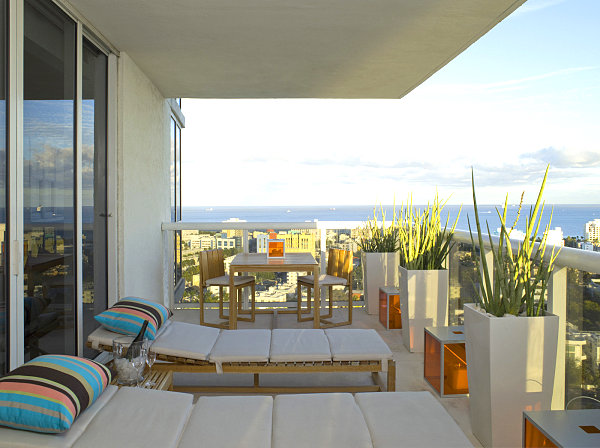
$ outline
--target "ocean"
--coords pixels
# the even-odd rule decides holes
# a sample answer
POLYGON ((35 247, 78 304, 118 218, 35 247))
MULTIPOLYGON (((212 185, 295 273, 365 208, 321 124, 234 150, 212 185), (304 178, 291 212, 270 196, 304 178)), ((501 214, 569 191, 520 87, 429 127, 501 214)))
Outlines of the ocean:
MULTIPOLYGON (((250 222, 301 222, 318 220, 323 221, 355 221, 364 222, 373 216, 373 206, 366 205, 350 206, 257 206, 253 207, 229 206, 182 207, 182 220, 188 222, 221 222, 232 218, 236 218, 250 222)), ((547 205, 544 211, 542 223, 546 225, 550 219, 551 211, 553 206, 551 228, 560 227, 565 237, 569 236, 574 237, 583 236, 585 223, 591 220, 600 218, 600 205, 560 205, 547 205)), ((480 218, 484 230, 486 220, 493 234, 499 226, 500 221, 496 211, 496 206, 501 212, 501 207, 492 205, 480 205, 479 210, 480 218)), ((467 217, 471 222, 472 227, 475 228, 473 206, 463 206, 457 225, 457 229, 468 230, 467 217)), ((450 216, 450 226, 454 221, 459 212, 459 206, 449 205, 444 208, 443 217, 450 216)), ((525 226, 525 217, 529 213, 530 205, 524 205, 521 214, 517 229, 524 232, 525 226)), ((510 205, 507 214, 508 220, 511 224, 516 217, 518 205, 510 205)), ((393 206, 382 206, 388 220, 393 216, 393 206)))

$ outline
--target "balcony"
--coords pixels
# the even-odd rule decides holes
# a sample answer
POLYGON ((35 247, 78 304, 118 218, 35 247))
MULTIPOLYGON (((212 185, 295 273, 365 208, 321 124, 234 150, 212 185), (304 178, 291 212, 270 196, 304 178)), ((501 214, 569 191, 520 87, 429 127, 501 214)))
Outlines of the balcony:
MULTIPOLYGON (((220 223, 166 223, 170 206, 176 222, 181 211, 181 128, 186 124, 177 98, 402 98, 517 9, 526 0, 399 2, 354 3, 341 12, 337 1, 299 5, 234 2, 225 8, 186 0, 173 4, 156 0, 130 2, 78 0, 24 1, 2 2, 4 51, 1 60, 5 78, 2 107, 6 147, 1 157, 5 200, 1 215, 0 375, 45 352, 96 356, 83 345, 97 324, 92 317, 131 294, 172 306, 177 320, 198 324, 198 289, 193 270, 199 249, 221 247, 231 254, 253 251, 254 231, 288 232, 293 250, 313 252, 324 272, 327 248, 335 247, 356 249, 353 234, 358 222, 220 223)), ((599 290, 600 256, 564 248, 558 260, 548 293, 549 308, 562 319, 554 407, 561 408, 580 395, 598 397, 600 382, 600 331, 599 290)), ((398 363, 397 390, 431 390, 423 378, 423 357, 405 351, 401 332, 384 330, 376 316, 365 313, 360 259, 354 264, 354 328, 372 328, 379 332, 392 349, 398 363)), ((450 274, 449 324, 461 324, 464 304, 474 300, 473 253, 489 249, 474 247, 465 231, 456 233, 457 244, 447 261, 450 274)), ((259 309, 295 309, 294 277, 263 276, 260 280, 259 309)), ((293 315, 279 313, 259 315, 255 324, 240 323, 240 328, 311 328, 311 322, 298 323, 293 315)), ((471 440, 468 398, 440 398, 445 407, 471 440)), ((346 376, 323 376, 299 376, 292 381, 328 384, 347 381, 346 376)), ((217 311, 213 301, 205 306, 208 320, 217 321, 217 311)), ((335 302, 334 318, 345 318, 344 301, 335 302)), ((505 84, 492 84, 503 93, 505 84)), ((581 169, 582 161, 570 166, 581 169)))
MULTIPOLYGON (((570 399, 583 395, 597 398, 600 391, 599 360, 596 355, 600 333, 599 321, 592 310, 592 299, 600 295, 597 284, 600 280, 600 254, 564 247, 560 253, 551 279, 547 297, 549 310, 562 317, 559 337, 564 343, 559 346, 553 407, 562 409, 570 399)), ((201 249, 199 243, 190 244, 192 239, 199 240, 205 234, 207 242, 212 237, 216 248, 218 233, 237 243, 228 252, 232 254, 256 249, 252 241, 259 232, 276 232, 280 238, 284 231, 314 236, 314 247, 308 248, 321 263, 321 271, 325 272, 326 249, 333 247, 342 247, 356 251, 355 230, 363 224, 356 222, 312 222, 260 223, 247 222, 209 223, 163 223, 164 256, 169 260, 167 265, 184 266, 180 271, 180 278, 174 281, 172 271, 165 274, 165 280, 175 313, 175 319, 198 324, 197 287, 193 289, 193 277, 185 272, 194 266, 191 262, 201 249)), ((392 349, 397 365, 396 390, 433 390, 423 378, 423 354, 408 353, 403 344, 401 331, 384 329, 377 316, 367 314, 364 307, 360 260, 357 256, 354 266, 353 290, 356 294, 352 328, 375 328, 392 349)), ((469 232, 458 230, 455 234, 456 243, 450 254, 448 262, 450 274, 449 303, 449 325, 462 325, 463 305, 472 302, 475 291, 473 282, 475 270, 472 258, 473 248, 469 232)), ((296 309, 295 282, 278 280, 257 292, 257 308, 272 309, 296 309)), ((312 322, 298 323, 294 314, 257 314, 255 323, 239 322, 239 328, 312 328, 312 322)), ((437 398, 475 445, 480 444, 471 433, 468 397, 437 398)), ((206 320, 218 321, 218 312, 216 304, 205 303, 206 320)), ((334 319, 343 320, 346 314, 345 303, 340 301, 334 304, 334 319)), ((346 381, 341 377, 312 380, 331 384, 346 381)), ((307 378, 300 377, 294 381, 307 382, 307 378)), ((485 247, 483 252, 488 253, 489 248, 485 247)))

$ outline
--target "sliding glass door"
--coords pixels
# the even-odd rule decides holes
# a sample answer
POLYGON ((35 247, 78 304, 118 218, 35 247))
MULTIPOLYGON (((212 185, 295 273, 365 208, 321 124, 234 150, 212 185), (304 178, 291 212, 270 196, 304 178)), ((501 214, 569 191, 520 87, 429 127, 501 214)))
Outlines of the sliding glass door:
POLYGON ((6 373, 8 369, 8 347, 9 343, 8 336, 9 332, 8 321, 8 284, 7 259, 8 238, 7 225, 8 219, 7 206, 8 202, 7 198, 8 192, 7 184, 8 180, 7 133, 7 76, 7 36, 8 32, 7 21, 7 4, 6 0, 0 0, 0 376, 6 373))
MULTIPOLYGON (((109 58, 85 27, 51 0, 0 1, 0 376, 23 362, 45 353, 80 354, 88 334, 97 327, 94 316, 106 309, 108 300, 108 231, 107 188, 108 82, 109 58)), ((95 352, 82 350, 86 356, 93 356, 95 352)))
MULTIPOLYGON (((93 317, 105 310, 107 305, 107 222, 109 218, 107 210, 107 140, 107 73, 108 57, 84 37, 82 52, 82 71, 83 75, 82 104, 82 228, 83 333, 84 338, 99 325, 93 317)), ((94 351, 85 348, 84 355, 93 357, 94 351)))
POLYGON ((76 23, 50 2, 26 0, 24 7, 24 84, 23 119, 23 208, 25 293, 24 302, 25 361, 44 353, 76 354, 76 306, 74 233, 75 189, 75 103, 76 81, 76 23))

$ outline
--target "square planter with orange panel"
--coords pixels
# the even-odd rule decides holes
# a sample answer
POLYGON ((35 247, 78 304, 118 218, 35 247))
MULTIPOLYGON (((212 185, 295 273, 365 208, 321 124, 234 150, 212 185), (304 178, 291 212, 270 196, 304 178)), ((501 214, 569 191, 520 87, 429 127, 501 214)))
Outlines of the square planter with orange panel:
POLYGON ((401 329, 402 325, 399 296, 400 292, 397 288, 387 286, 379 288, 379 319, 381 324, 387 329, 401 329))
POLYGON ((537 448, 596 447, 600 447, 600 409, 584 409, 579 410, 529 411, 523 412, 523 448, 537 448))
POLYGON ((427 327, 424 331, 424 376, 428 383, 443 397, 449 397, 464 396, 468 394, 468 386, 465 341, 462 326, 453 326, 449 327, 427 327))

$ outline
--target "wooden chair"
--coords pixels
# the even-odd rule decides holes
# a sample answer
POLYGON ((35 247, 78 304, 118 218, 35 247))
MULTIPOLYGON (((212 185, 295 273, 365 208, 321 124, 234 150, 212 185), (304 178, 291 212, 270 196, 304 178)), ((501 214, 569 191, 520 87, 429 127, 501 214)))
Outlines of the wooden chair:
MULTIPOLYGON (((223 287, 229 287, 229 275, 225 275, 223 252, 222 248, 217 250, 201 251, 199 258, 200 290, 200 324, 218 328, 228 328, 228 322, 218 323, 210 323, 205 321, 204 314, 204 288, 212 286, 219 286, 219 319, 227 319, 230 317, 224 314, 223 296, 223 287)), ((255 278, 251 276, 235 276, 233 291, 229 291, 230 298, 237 294, 238 312, 238 321, 255 322, 255 278), (242 300, 241 293, 244 287, 251 287, 251 306, 250 310, 242 310, 242 300), (239 317, 239 314, 250 314, 250 318, 239 317)))
MULTIPOLYGON (((319 286, 326 286, 329 290, 329 312, 325 315, 321 315, 321 321, 328 326, 335 326, 350 325, 352 322, 352 282, 353 252, 339 249, 329 249, 327 269, 326 274, 319 277, 319 286), (334 323, 328 320, 333 316, 333 286, 348 286, 348 320, 334 323)), ((297 296, 298 300, 297 313, 297 318, 299 322, 312 320, 312 317, 302 317, 302 313, 310 312, 311 308, 311 292, 314 285, 314 278, 312 274, 305 276, 299 276, 297 280, 297 296), (302 286, 306 287, 307 291, 307 310, 302 310, 302 286)))

